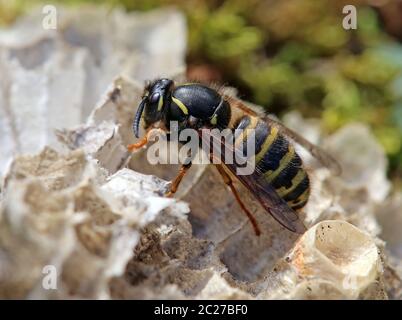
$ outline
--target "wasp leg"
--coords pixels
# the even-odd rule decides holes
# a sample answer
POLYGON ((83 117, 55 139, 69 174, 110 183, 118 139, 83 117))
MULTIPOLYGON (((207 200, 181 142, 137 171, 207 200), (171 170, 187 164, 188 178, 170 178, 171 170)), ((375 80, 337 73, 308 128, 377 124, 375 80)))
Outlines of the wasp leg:
POLYGON ((127 147, 128 151, 133 152, 141 148, 147 144, 150 139, 152 133, 154 128, 149 128, 146 133, 147 134, 136 143, 128 145, 127 147))
POLYGON ((127 147, 128 151, 133 152, 141 148, 148 143, 148 135, 145 135, 139 142, 132 144, 128 145, 127 147))
POLYGON ((179 172, 175 179, 172 182, 172 184, 170 190, 166 193, 166 197, 172 197, 176 192, 183 178, 187 172, 191 167, 192 163, 190 162, 187 164, 185 164, 181 165, 179 172))
POLYGON ((256 235, 259 236, 261 233, 256 220, 250 211, 246 208, 233 184, 233 182, 231 178, 228 174, 220 164, 216 164, 215 166, 222 177, 224 182, 231 190, 236 200, 244 212, 246 214, 252 225, 256 235))

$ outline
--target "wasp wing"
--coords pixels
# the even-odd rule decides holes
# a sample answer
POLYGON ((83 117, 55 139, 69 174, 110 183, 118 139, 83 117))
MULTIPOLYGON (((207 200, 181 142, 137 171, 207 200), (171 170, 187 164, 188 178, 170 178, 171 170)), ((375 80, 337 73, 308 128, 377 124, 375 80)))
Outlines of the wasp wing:
MULTIPOLYGON (((226 143, 226 139, 222 140, 222 136, 216 136, 213 131, 205 130, 200 131, 201 139, 206 140, 204 145, 208 145, 210 150, 203 150, 210 154, 210 157, 219 157, 223 164, 253 195, 267 212, 273 216, 279 223, 292 232, 300 233, 304 233, 306 229, 299 217, 297 212, 292 209, 276 192, 274 188, 262 178, 262 175, 257 166, 251 175, 239 175, 237 172, 238 167, 235 163, 231 164, 224 161, 224 155, 230 152, 237 155, 238 158, 244 157, 241 151, 233 147, 233 144, 226 143)), ((247 159, 247 161, 254 161, 254 159, 247 159)))
POLYGON ((279 121, 273 118, 262 111, 262 109, 252 105, 248 105, 239 99, 228 95, 224 95, 227 100, 233 107, 238 108, 242 110, 246 113, 250 115, 257 116, 270 125, 276 126, 281 133, 286 136, 293 140, 304 148, 312 154, 321 164, 330 169, 332 173, 336 175, 340 175, 342 171, 341 167, 337 161, 330 155, 325 151, 319 147, 313 144, 294 131, 288 128, 283 124, 279 121))
POLYGON ((261 183, 261 176, 256 177, 254 174, 248 176, 244 175, 236 175, 234 168, 231 166, 225 165, 252 193, 266 211, 272 215, 279 223, 292 232, 300 233, 304 233, 306 229, 297 212, 296 212, 278 195, 273 187, 265 183, 261 183))

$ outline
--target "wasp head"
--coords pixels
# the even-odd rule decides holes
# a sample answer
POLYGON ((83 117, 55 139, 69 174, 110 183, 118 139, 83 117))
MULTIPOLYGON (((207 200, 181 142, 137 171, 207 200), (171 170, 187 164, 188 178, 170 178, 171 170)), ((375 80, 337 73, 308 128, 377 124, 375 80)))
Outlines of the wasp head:
POLYGON ((146 86, 144 95, 140 104, 137 111, 133 124, 133 129, 134 133, 137 138, 139 137, 139 126, 142 115, 144 114, 144 120, 145 128, 147 128, 159 121, 163 119, 166 112, 166 106, 169 102, 173 85, 173 81, 169 79, 159 79, 146 86))

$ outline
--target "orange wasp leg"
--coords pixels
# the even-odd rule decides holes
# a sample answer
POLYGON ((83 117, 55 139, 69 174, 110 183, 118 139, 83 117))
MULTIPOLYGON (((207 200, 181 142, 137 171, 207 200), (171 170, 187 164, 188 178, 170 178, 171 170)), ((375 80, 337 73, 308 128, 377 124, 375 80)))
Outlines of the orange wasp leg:
POLYGON ((192 163, 190 162, 189 164, 181 165, 179 172, 175 179, 172 182, 172 184, 169 191, 167 192, 166 197, 172 197, 176 192, 183 178, 187 172, 191 167, 192 163))
POLYGON ((137 143, 131 144, 127 146, 128 151, 133 152, 134 152, 146 145, 148 142, 148 134, 147 134, 139 141, 137 143))
POLYGON ((246 208, 233 184, 233 182, 231 178, 227 173, 222 166, 223 165, 215 164, 216 167, 218 171, 222 177, 224 182, 231 190, 236 200, 244 212, 246 214, 252 225, 256 235, 259 236, 261 233, 256 220, 250 211, 246 208))
MULTIPOLYGON (((155 133, 152 131, 156 129, 152 127, 148 129, 145 136, 138 141, 137 143, 131 144, 127 146, 128 151, 133 152, 134 152, 146 145, 150 140, 152 134, 155 133)), ((159 128, 158 130, 160 130, 159 128)))

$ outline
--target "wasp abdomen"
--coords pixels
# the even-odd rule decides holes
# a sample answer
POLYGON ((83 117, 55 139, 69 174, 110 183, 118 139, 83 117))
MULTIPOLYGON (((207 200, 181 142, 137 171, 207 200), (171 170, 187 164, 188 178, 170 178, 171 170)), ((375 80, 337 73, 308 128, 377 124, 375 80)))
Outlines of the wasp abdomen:
POLYGON ((268 184, 274 187, 279 196, 287 202, 290 207, 296 210, 302 208, 307 202, 310 191, 310 182, 307 173, 303 167, 301 158, 296 152, 293 145, 279 132, 277 127, 268 125, 267 123, 254 116, 244 116, 235 129, 241 129, 235 139, 235 147, 239 147, 243 143, 243 150, 246 150, 248 141, 251 136, 249 129, 255 129, 255 154, 256 174, 263 184, 268 184))

